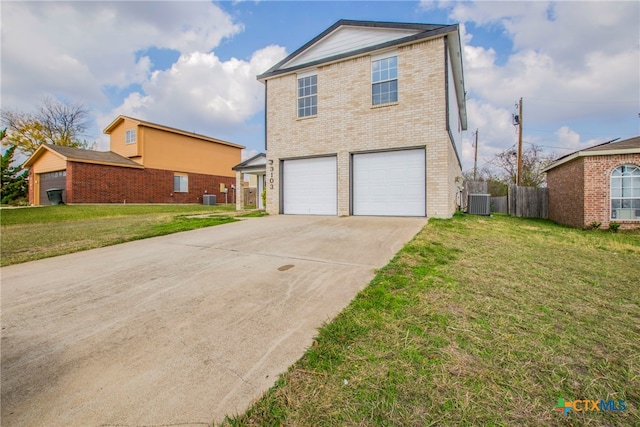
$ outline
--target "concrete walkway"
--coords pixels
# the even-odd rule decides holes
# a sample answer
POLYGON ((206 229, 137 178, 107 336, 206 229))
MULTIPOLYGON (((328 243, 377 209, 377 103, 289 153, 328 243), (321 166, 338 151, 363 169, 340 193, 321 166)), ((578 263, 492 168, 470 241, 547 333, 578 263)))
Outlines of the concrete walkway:
POLYGON ((6 426, 205 425, 243 411, 276 381, 279 374, 300 358, 323 322, 332 320, 373 277, 375 268, 383 267, 426 223, 426 218, 406 218, 271 216, 124 244, 2 268, 1 421, 6 426))

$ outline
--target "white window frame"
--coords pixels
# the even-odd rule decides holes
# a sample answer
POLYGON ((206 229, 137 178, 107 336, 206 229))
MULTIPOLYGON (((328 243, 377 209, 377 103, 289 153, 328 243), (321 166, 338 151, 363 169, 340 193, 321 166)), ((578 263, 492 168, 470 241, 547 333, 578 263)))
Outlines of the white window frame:
POLYGON ((317 69, 303 73, 297 74, 296 87, 296 109, 298 118, 304 118, 317 116, 317 110, 318 106, 317 101, 317 69), (303 85, 301 88, 301 81, 303 85), (301 101, 303 105, 301 107, 301 101))
POLYGON ((617 167, 611 172, 610 181, 610 214, 611 220, 640 220, 640 166, 629 164, 625 164, 617 167), (614 207, 614 204, 619 206, 614 207))
POLYGON ((187 193, 188 191, 188 174, 182 173, 174 173, 174 192, 177 193, 187 193))
POLYGON ((131 144, 136 143, 136 131, 135 129, 125 130, 125 143, 127 144, 131 144))
POLYGON ((371 56, 371 105, 376 106, 397 103, 399 98, 398 81, 398 55, 396 50, 371 56), (387 65, 385 61, 389 60, 395 58, 395 67, 388 67, 382 70, 376 68, 376 64, 383 64, 387 65), (383 92, 375 93, 377 87, 388 89, 383 92), (391 89, 395 81, 395 91, 391 89), (395 93, 395 100, 391 95, 395 93), (386 94, 386 98, 382 97, 386 94))

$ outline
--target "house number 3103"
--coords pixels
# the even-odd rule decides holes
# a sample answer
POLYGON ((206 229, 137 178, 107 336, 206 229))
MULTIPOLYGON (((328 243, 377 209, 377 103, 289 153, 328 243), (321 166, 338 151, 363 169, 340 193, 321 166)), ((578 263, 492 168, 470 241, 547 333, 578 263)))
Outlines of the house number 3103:
POLYGON ((274 186, 274 180, 273 175, 274 167, 272 166, 270 166, 270 171, 269 186, 270 190, 273 190, 274 186))

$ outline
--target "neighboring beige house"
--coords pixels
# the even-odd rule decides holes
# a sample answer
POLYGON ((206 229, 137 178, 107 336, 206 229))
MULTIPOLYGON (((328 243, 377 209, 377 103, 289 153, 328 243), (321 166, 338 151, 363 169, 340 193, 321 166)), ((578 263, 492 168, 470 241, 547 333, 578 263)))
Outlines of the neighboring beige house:
POLYGON ((29 201, 35 205, 49 204, 47 197, 47 189, 58 188, 63 190, 63 201, 67 203, 202 203, 205 195, 215 195, 218 203, 227 201, 234 203, 235 172, 231 168, 240 161, 243 146, 182 130, 125 116, 118 116, 104 131, 110 138, 110 151, 103 152, 44 144, 37 149, 24 164, 29 170, 29 201))
POLYGON ((266 161, 267 213, 274 214, 371 215, 449 217, 455 212, 458 194, 455 179, 461 175, 460 155, 461 133, 467 126, 462 57, 458 25, 433 25, 341 20, 257 78, 266 86, 266 161))
POLYGON ((640 135, 626 140, 609 142, 569 154, 558 159, 546 168, 549 197, 549 219, 561 223, 575 227, 584 228, 598 222, 602 228, 607 228, 611 222, 618 222, 623 229, 640 228, 640 135))

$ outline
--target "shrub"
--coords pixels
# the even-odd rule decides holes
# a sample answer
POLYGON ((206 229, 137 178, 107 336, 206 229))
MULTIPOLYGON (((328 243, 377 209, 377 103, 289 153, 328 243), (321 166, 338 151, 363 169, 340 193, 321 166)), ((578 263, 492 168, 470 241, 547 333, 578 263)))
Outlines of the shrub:
POLYGON ((590 223, 589 226, 586 227, 587 230, 596 230, 600 228, 602 222, 594 221, 590 223))
POLYGON ((616 233, 620 227, 620 223, 614 221, 609 223, 609 231, 616 233))

